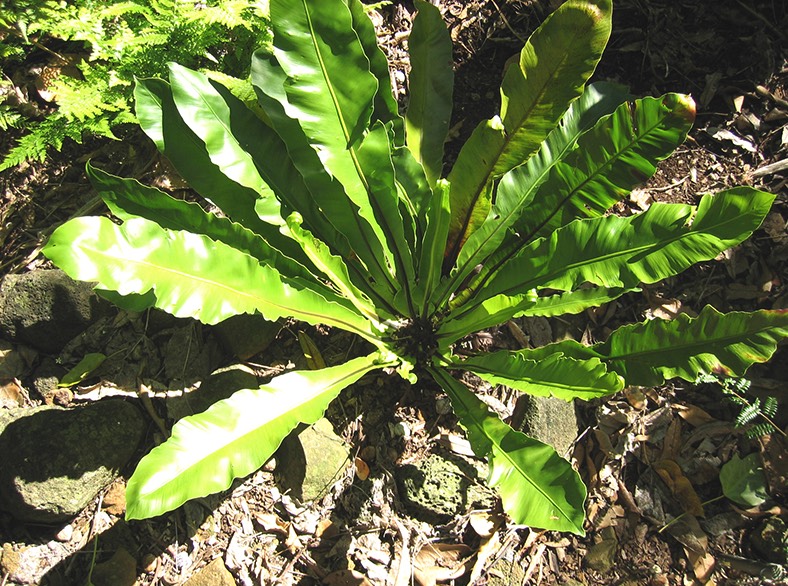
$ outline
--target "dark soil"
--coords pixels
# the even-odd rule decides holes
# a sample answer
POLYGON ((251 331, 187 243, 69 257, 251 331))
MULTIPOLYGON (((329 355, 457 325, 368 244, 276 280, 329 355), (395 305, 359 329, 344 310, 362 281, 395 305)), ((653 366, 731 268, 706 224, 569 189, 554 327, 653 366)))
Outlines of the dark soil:
MULTIPOLYGON (((410 572, 398 573, 399 563, 417 562, 433 572, 417 575, 414 583, 433 584, 424 574, 458 583, 562 584, 574 579, 588 585, 674 585, 700 583, 694 576, 712 568, 707 584, 765 584, 739 557, 765 565, 764 553, 753 546, 753 537, 765 519, 785 514, 785 486, 779 483, 785 437, 777 433, 754 441, 732 425, 738 409, 724 400, 718 385, 678 384, 655 389, 632 389, 606 401, 577 406, 586 427, 575 443, 573 460, 589 486, 587 537, 581 538, 508 525, 497 510, 482 512, 500 524, 492 534, 475 531, 471 511, 443 524, 415 520, 400 501, 390 470, 440 450, 440 440, 460 435, 453 418, 439 408, 433 391, 378 377, 345 392, 329 414, 337 430, 372 467, 368 480, 348 473, 323 501, 301 511, 273 490, 273 475, 265 468, 224 494, 151 521, 124 523, 121 512, 92 507, 71 524, 88 537, 103 523, 107 531, 49 571, 47 584, 84 584, 88 569, 123 548, 137 561, 139 585, 178 584, 219 555, 242 584, 409 584, 410 572), (761 452, 769 474, 773 509, 742 511, 721 496, 718 467, 735 453, 745 454, 761 452), (686 511, 688 492, 671 491, 664 482, 664 460, 681 461, 693 492, 705 504, 705 519, 686 514, 671 524, 648 504, 659 502, 675 517, 686 511), (401 422, 409 432, 392 440, 391 429, 401 422), (265 524, 273 515, 283 523, 278 529, 265 524), (427 543, 439 552, 430 558, 427 543)), ((556 339, 563 330, 584 341, 601 340, 618 325, 656 315, 695 314, 709 302, 722 311, 788 308, 788 188, 788 170, 770 171, 769 165, 788 158, 788 7, 778 0, 617 0, 612 38, 594 79, 626 83, 638 97, 672 91, 690 93, 697 103, 697 122, 686 144, 660 165, 656 175, 616 209, 624 215, 640 211, 653 201, 696 203, 702 194, 747 184, 778 195, 767 223, 746 243, 714 261, 570 321, 549 323, 556 339)), ((0 273, 16 273, 47 265, 38 251, 54 228, 68 218, 102 210, 83 173, 87 159, 112 172, 175 189, 182 187, 138 130, 130 127, 122 142, 87 140, 84 145, 69 144, 48 159, 0 174, 0 273)), ((502 67, 558 2, 543 0, 438 0, 455 44, 455 106, 447 166, 477 124, 497 113, 502 67)), ((294 333, 305 329, 329 364, 357 351, 346 335, 287 323, 267 351, 248 360, 248 367, 269 375, 304 359, 294 333)), ((374 19, 393 66, 403 73, 408 69, 405 41, 414 10, 412 2, 401 0, 379 10, 374 19)), ((749 373, 756 393, 783 394, 788 374, 785 347, 772 362, 749 373)), ((51 528, 21 527, 2 516, 0 538, 8 547, 46 542, 53 536, 51 528)), ((516 332, 504 327, 484 334, 480 343, 513 348, 516 332)), ((509 409, 513 399, 500 389, 479 389, 509 409)), ((216 332, 195 325, 196 334, 210 343, 216 332)), ((9 148, 13 133, 0 137, 0 151, 9 148)), ((404 74, 394 74, 405 99, 404 74)))

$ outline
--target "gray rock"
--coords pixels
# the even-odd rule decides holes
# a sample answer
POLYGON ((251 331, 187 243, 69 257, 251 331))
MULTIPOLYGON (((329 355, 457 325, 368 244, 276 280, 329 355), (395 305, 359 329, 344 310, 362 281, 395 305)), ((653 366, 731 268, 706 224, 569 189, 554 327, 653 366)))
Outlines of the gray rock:
POLYGON ((778 516, 769 517, 762 521, 750 537, 752 547, 756 553, 764 559, 770 562, 783 565, 788 565, 788 527, 784 521, 778 516))
POLYGON ((322 498, 337 480, 350 461, 350 451, 348 446, 333 430, 331 423, 327 419, 322 418, 296 435, 292 434, 285 439, 276 454, 276 481, 281 491, 288 491, 293 496, 304 502, 322 498))
POLYGON ((512 560, 504 556, 498 559, 493 563, 488 573, 486 584, 489 586, 510 586, 525 583, 525 570, 519 561, 512 560))
POLYGON ((246 360, 266 349, 276 337, 282 327, 282 321, 268 321, 258 314, 241 314, 230 318, 219 323, 213 329, 217 336, 222 347, 231 355, 241 360, 246 360))
POLYGON ((597 571, 601 573, 608 573, 615 565, 618 548, 618 541, 615 532, 610 526, 601 531, 602 540, 590 547, 583 560, 584 564, 589 568, 597 571))
POLYGON ((182 586, 235 586, 236 582, 232 575, 225 565, 221 558, 216 558, 189 578, 182 586))
POLYGON ((559 454, 563 456, 567 455, 578 434, 578 423, 573 403, 552 397, 537 397, 525 394, 518 398, 512 418, 512 427, 536 439, 554 447, 559 454))
POLYGON ((128 552, 124 549, 118 549, 109 560, 97 564, 93 569, 90 580, 94 586, 134 586, 137 582, 137 564, 135 558, 128 552))
POLYGON ((53 523, 74 517, 97 496, 117 475, 134 453, 144 431, 144 422, 138 410, 132 404, 117 400, 96 402, 77 409, 44 408, 22 409, 0 412, 0 452, 3 456, 3 465, 0 469, 0 506, 22 522, 53 523))
POLYGON ((410 512, 416 517, 429 522, 443 522, 458 514, 464 513, 471 505, 492 506, 495 494, 482 483, 484 476, 483 472, 470 463, 460 457, 438 454, 432 454, 417 463, 399 467, 395 473, 401 498, 410 512))
POLYGON ((108 312, 110 306, 93 293, 91 284, 74 281, 60 270, 38 270, 20 275, 7 275, 0 284, 0 334, 14 342, 26 344, 47 353, 56 354, 73 338, 79 334, 93 321, 108 312))

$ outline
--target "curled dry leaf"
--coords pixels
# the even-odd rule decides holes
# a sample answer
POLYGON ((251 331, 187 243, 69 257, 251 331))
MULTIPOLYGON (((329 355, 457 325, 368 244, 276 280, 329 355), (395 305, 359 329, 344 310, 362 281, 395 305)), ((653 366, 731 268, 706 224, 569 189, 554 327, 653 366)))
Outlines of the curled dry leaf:
POLYGON ((281 519, 278 515, 271 513, 261 513, 254 516, 254 521, 263 532, 284 535, 288 534, 290 524, 281 519))
POLYGON ((685 552, 690 563, 695 577, 701 584, 712 585, 716 583, 713 579, 712 574, 716 563, 714 558, 708 551, 708 537, 702 529, 696 517, 688 513, 667 527, 669 533, 684 546, 685 552))
POLYGON ((685 421, 695 428, 716 421, 711 415, 701 408, 694 405, 685 405, 675 404, 673 407, 678 415, 685 421))
POLYGON ((359 480, 364 481, 369 477, 370 471, 369 465, 365 461, 359 457, 354 458, 355 473, 359 480))
POLYGON ((478 536, 482 538, 488 538, 496 533, 503 523, 503 516, 499 513, 494 513, 486 511, 478 511, 470 514, 469 523, 478 536))
POLYGON ((691 483, 686 477, 678 464, 672 460, 664 459, 657 462, 654 466, 655 471, 670 489, 672 494, 680 504, 686 513, 699 517, 705 517, 701 501, 694 489, 691 483))
POLYGON ((423 545, 415 556, 413 574, 414 580, 421 586, 434 586, 437 582, 441 582, 458 579, 465 574, 471 557, 473 553, 469 547, 463 544, 441 543, 423 545))

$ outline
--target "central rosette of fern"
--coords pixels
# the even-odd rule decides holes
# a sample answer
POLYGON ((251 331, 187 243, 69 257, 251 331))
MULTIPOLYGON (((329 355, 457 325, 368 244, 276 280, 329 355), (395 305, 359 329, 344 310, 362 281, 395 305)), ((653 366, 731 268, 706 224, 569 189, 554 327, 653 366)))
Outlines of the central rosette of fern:
POLYGON ((436 330, 431 320, 420 318, 412 318, 404 321, 400 327, 394 331, 392 337, 396 351, 402 356, 412 358, 416 365, 427 365, 438 349, 436 330))

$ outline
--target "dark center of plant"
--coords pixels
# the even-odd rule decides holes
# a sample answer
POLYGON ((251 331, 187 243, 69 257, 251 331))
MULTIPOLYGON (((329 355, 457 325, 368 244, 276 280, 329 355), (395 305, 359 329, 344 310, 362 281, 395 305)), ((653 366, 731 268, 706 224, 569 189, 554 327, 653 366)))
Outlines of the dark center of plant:
POLYGON ((430 319, 416 318, 405 321, 403 325, 395 331, 392 336, 395 348, 399 354, 412 358, 418 365, 427 365, 436 352, 438 346, 435 328, 430 319))

